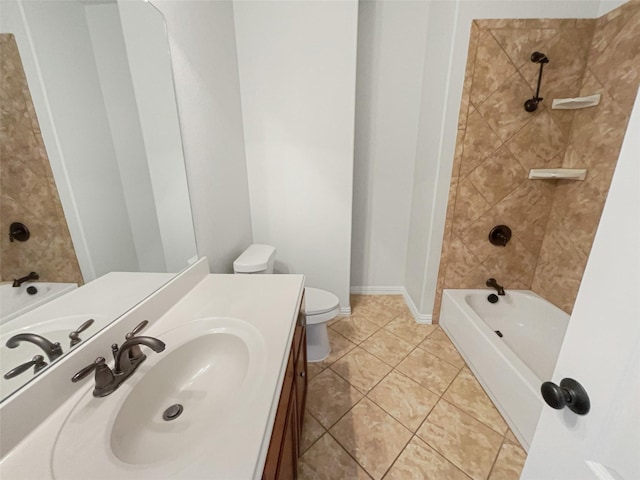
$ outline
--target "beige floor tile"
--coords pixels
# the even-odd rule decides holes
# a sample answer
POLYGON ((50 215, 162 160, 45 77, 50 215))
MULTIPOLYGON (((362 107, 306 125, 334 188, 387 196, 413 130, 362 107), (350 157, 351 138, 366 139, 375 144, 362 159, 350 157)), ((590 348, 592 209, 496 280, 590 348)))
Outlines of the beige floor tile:
POLYGON ((401 313, 411 313, 404 299, 403 295, 378 295, 374 296, 374 300, 378 303, 391 307, 397 310, 401 313))
POLYGON ((418 348, 409 354, 395 369, 406 375, 438 395, 442 394, 457 375, 460 369, 437 357, 424 350, 418 348))
POLYGON ((359 344, 371 335, 377 331, 380 327, 366 318, 356 315, 340 319, 330 327, 354 343, 359 344))
POLYGON ((488 480, 519 480, 526 458, 526 454, 523 449, 509 442, 505 442, 502 447, 488 480))
POLYGON ((520 442, 510 429, 506 433, 505 437, 505 441, 513 444, 517 446, 522 447, 521 443, 520 442))
POLYGON ((309 381, 324 370, 324 369, 328 367, 319 362, 310 363, 307 365, 307 377, 309 381))
POLYGON ((442 359, 458 367, 462 367, 466 364, 453 344, 449 339, 442 329, 438 328, 418 346, 424 349, 442 359))
POLYGON ((376 480, 381 478, 411 438, 411 432, 376 405, 365 397, 329 431, 336 439, 364 468, 376 480))
POLYGON ((375 296, 371 295, 353 294, 350 297, 350 302, 352 310, 357 307, 375 302, 375 296))
POLYGON ((302 433, 300 441, 301 454, 310 448, 313 443, 325 433, 324 427, 306 410, 303 421, 302 433))
POLYGON ((451 462, 474 479, 483 480, 487 478, 500 449, 503 437, 491 429, 444 400, 440 400, 419 429, 417 435, 451 462))
POLYGON ((329 434, 325 434, 301 457, 298 463, 298 475, 300 480, 344 480, 348 479, 359 480, 370 480, 370 477, 358 464, 329 434))
POLYGON ((386 363, 394 367, 411 352, 415 348, 411 344, 403 340, 397 336, 384 329, 381 329, 363 342, 360 346, 386 363))
POLYGON ((508 428, 506 423, 475 377, 465 371, 461 371, 449 387, 443 396, 443 398, 491 428, 502 435, 504 435, 508 428))
POLYGON ((384 478, 386 480, 469 480, 468 476, 430 447, 418 438, 414 437, 405 449, 384 478))
POLYGON ((362 316, 379 326, 384 326, 403 312, 402 310, 376 302, 372 302, 355 308, 353 312, 355 315, 362 316))
POLYGON ((437 325, 418 324, 410 314, 405 313, 398 316, 386 325, 384 328, 388 331, 396 335, 415 346, 423 340, 437 328, 437 325))
POLYGON ((309 411, 325 428, 329 428, 364 396, 354 387, 330 369, 327 369, 309 381, 306 406, 309 411))
POLYGON ((386 364, 360 347, 356 347, 332 365, 331 369, 365 394, 369 391, 386 375, 391 371, 391 367, 386 364))
POLYGON ((329 366, 342 357, 357 346, 352 342, 330 327, 328 333, 331 350, 328 356, 320 362, 313 362, 325 367, 329 366))
POLYGON ((394 370, 377 385, 367 396, 379 406, 414 433, 437 402, 439 397, 412 380, 394 370))

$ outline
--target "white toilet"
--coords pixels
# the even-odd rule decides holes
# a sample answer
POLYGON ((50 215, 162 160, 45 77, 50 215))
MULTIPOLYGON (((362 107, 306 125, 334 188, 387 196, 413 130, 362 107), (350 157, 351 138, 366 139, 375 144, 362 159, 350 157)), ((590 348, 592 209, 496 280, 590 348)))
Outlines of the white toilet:
MULTIPOLYGON (((324 360, 329 354, 331 349, 328 336, 326 323, 337 316, 340 311, 339 300, 337 296, 327 291, 315 288, 305 287, 305 313, 307 329, 307 362, 318 362, 324 360)), ((276 252, 274 247, 261 244, 252 244, 234 261, 233 265, 235 274, 272 274, 276 252)))

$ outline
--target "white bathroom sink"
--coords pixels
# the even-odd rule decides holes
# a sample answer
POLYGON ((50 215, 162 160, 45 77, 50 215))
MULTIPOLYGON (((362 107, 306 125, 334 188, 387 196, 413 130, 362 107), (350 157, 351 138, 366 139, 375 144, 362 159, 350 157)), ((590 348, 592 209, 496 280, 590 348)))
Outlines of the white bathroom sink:
POLYGON ((148 359, 111 395, 95 399, 90 390, 73 409, 60 432, 53 453, 53 470, 56 478, 150 478, 166 478, 178 474, 198 457, 223 447, 225 439, 224 431, 250 409, 265 362, 266 352, 262 336, 256 328, 242 320, 218 317, 193 321, 159 335, 153 335, 165 342, 166 351, 154 353, 143 347, 148 359), (165 410, 179 404, 182 410, 179 416, 169 420, 162 418, 165 410))

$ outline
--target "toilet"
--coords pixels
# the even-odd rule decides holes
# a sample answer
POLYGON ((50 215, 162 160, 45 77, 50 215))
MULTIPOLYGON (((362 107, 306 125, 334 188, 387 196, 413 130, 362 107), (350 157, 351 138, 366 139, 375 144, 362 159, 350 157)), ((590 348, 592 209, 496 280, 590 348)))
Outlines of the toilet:
MULTIPOLYGON (((325 359, 329 354, 331 349, 327 329, 327 322, 336 317, 340 311, 339 298, 332 293, 317 288, 305 287, 305 306, 307 357, 307 362, 319 362, 325 359)), ((271 246, 262 244, 252 244, 234 261, 233 265, 235 274, 272 274, 277 249, 271 246)))

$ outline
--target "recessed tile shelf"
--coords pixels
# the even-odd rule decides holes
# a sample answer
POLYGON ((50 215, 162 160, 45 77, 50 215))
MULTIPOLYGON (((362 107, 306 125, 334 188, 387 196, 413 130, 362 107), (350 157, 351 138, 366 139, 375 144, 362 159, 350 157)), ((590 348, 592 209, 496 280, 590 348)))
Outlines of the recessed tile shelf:
POLYGON ((529 173, 529 179, 551 179, 574 180, 585 180, 587 169, 578 169, 556 168, 554 169, 531 169, 529 173))

